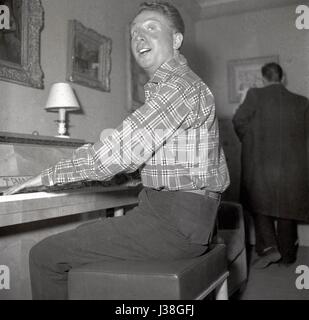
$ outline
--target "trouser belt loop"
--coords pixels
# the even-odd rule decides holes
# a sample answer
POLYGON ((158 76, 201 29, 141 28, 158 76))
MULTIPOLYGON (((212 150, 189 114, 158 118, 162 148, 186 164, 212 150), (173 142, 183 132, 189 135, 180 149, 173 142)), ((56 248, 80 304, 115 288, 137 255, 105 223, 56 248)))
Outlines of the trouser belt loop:
POLYGON ((216 200, 219 201, 221 200, 221 193, 217 192, 216 192, 205 190, 205 196, 207 196, 216 200))

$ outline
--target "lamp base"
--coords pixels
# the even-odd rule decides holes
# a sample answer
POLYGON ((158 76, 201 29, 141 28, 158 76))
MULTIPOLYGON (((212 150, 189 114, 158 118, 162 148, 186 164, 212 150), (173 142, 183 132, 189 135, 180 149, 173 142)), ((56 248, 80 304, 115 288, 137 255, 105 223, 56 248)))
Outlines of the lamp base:
MULTIPOLYGON (((64 115, 62 115, 59 120, 56 120, 56 121, 58 124, 58 135, 55 137, 62 138, 70 138, 67 134, 66 136, 67 129, 66 131, 66 126, 64 115)), ((65 109, 59 109, 60 111, 65 109)))

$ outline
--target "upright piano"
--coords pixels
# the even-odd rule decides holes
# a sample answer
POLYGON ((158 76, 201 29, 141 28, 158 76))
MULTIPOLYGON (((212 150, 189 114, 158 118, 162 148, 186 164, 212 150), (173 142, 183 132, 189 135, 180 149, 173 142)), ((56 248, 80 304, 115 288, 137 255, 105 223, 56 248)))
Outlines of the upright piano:
MULTIPOLYGON (((0 289, 0 299, 31 299, 28 265, 28 254, 31 247, 36 243, 47 236, 73 228, 82 223, 96 219, 104 219, 107 212, 118 216, 123 214, 124 208, 137 204, 137 196, 141 186, 137 173, 130 175, 119 175, 106 182, 82 182, 65 185, 61 187, 45 187, 24 190, 18 194, 6 196, 0 194, 0 265, 7 266, 10 271, 9 280, 9 289, 0 289)), ((82 140, 57 138, 33 135, 28 135, 0 132, 0 193, 16 183, 20 183, 39 173, 63 158, 70 158, 74 149, 86 142, 82 140)))

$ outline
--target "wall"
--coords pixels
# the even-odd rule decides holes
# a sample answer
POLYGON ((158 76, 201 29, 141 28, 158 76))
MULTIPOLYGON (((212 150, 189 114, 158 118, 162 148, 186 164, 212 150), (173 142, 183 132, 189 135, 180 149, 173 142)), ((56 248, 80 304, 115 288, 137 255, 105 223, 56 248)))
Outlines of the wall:
POLYGON ((219 117, 227 118, 231 118, 237 106, 228 102, 227 62, 230 60, 273 55, 279 55, 279 61, 286 73, 288 82, 287 87, 291 90, 300 94, 309 95, 309 85, 308 76, 309 66, 308 61, 309 55, 308 51, 309 41, 308 31, 304 30, 297 30, 295 26, 295 21, 296 17, 295 10, 296 6, 290 6, 274 9, 264 10, 219 18, 199 21, 196 25, 196 36, 200 55, 203 56, 201 69, 205 80, 211 88, 216 98, 218 113, 219 117))
MULTIPOLYGON (((91 0, 87 1, 77 0, 41 0, 44 8, 44 28, 41 34, 41 64, 45 77, 45 90, 40 90, 14 84, 8 82, 0 81, 0 131, 5 131, 29 134, 36 130, 42 135, 54 136, 57 131, 55 120, 58 118, 58 114, 46 112, 44 108, 50 87, 52 83, 64 81, 66 76, 67 34, 67 23, 69 19, 77 19, 87 27, 91 28, 108 37, 112 38, 112 57, 111 92, 103 92, 75 84, 73 85, 81 104, 83 113, 79 114, 69 113, 69 121, 71 126, 69 129, 71 137, 92 141, 96 140, 103 128, 116 127, 128 115, 127 98, 127 81, 126 64, 127 46, 125 29, 136 12, 137 5, 143 1, 135 0, 91 0)), ((194 26, 189 14, 188 5, 185 0, 174 0, 184 15, 185 21, 188 27, 188 38, 194 42, 194 26)), ((185 52, 191 52, 189 41, 184 48, 185 52)))

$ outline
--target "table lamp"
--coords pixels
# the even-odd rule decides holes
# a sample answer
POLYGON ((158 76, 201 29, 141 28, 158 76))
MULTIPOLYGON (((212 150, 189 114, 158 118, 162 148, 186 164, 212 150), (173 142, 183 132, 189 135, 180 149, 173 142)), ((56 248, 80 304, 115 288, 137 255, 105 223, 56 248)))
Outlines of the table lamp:
POLYGON ((55 120, 58 122, 58 135, 55 137, 66 138, 71 138, 66 133, 66 112, 80 109, 79 104, 73 90, 68 83, 56 83, 51 86, 49 96, 45 108, 48 111, 54 111, 59 112, 59 120, 55 120))

